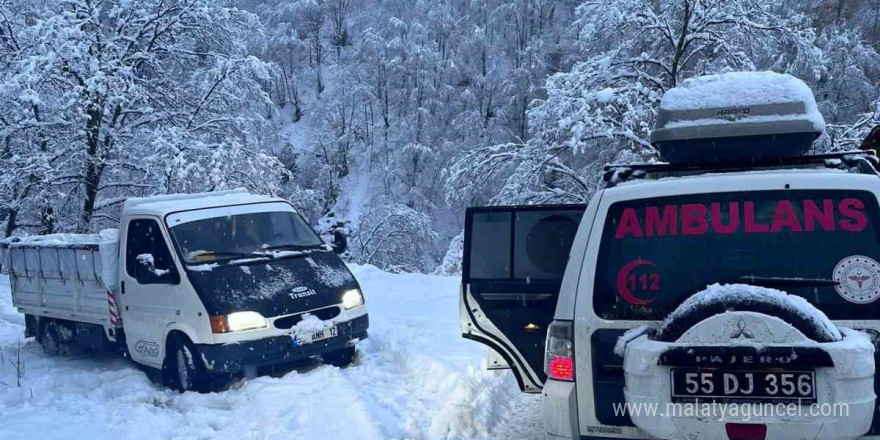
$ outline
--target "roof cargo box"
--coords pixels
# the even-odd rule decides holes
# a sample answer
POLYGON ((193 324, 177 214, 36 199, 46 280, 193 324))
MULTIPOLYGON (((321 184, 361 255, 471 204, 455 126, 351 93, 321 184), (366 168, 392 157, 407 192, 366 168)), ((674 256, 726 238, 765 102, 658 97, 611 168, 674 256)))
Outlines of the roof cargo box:
POLYGON ((655 128, 651 135, 651 143, 659 152, 662 160, 672 163, 695 163, 758 160, 804 155, 825 129, 825 120, 819 112, 812 90, 799 79, 789 75, 770 72, 737 72, 693 78, 666 92, 661 101, 655 128))

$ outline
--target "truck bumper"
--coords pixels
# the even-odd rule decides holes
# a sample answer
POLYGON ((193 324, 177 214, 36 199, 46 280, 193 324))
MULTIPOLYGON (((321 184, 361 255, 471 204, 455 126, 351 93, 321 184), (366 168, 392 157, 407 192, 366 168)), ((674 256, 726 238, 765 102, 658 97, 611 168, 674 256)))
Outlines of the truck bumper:
POLYGON ((214 373, 239 373, 246 367, 262 367, 290 363, 348 347, 367 337, 368 333, 369 319, 367 314, 347 321, 337 323, 338 336, 310 344, 294 346, 290 336, 277 336, 254 340, 223 344, 198 344, 197 347, 208 371, 214 373))

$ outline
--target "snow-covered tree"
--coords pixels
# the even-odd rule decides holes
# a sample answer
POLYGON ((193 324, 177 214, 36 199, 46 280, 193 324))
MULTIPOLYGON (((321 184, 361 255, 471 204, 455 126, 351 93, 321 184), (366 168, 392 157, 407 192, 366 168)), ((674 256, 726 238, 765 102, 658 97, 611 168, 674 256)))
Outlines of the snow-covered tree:
POLYGON ((847 124, 832 125, 828 127, 834 139, 834 149, 841 151, 850 151, 858 149, 865 139, 874 128, 880 126, 880 97, 872 103, 869 111, 859 116, 854 122, 847 124))
MULTIPOLYGON (((0 99, 18 108, 6 126, 12 143, 39 153, 27 156, 30 163, 50 174, 28 173, 28 180, 51 190, 50 211, 66 220, 61 229, 90 230, 95 219, 113 220, 112 215, 102 211, 123 195, 218 189, 242 185, 264 192, 274 192, 283 169, 274 157, 265 153, 262 111, 268 100, 261 86, 273 73, 272 66, 248 54, 247 39, 262 28, 256 16, 204 0, 98 2, 91 0, 60 0, 2 4, 3 16, 27 16, 27 20, 5 21, 9 42, 19 48, 0 76, 3 87, 0 99)), ((12 187, 10 193, 31 197, 35 191, 12 187)))
POLYGON ((648 139, 660 95, 693 75, 731 70, 769 69, 799 76, 815 90, 836 148, 852 148, 875 122, 880 85, 880 2, 873 0, 305 0, 0 0, 0 220, 5 234, 95 229, 112 225, 125 196, 244 187, 288 197, 322 232, 345 229, 350 233, 351 257, 386 267, 430 269, 442 260, 451 239, 460 233, 463 207, 490 202, 583 202, 597 189, 603 164, 617 160, 647 160, 654 155, 648 139), (438 239, 425 238, 419 259, 369 235, 376 224, 391 238, 405 231, 435 232, 438 239), (406 221, 381 222, 393 212, 406 221))
POLYGON ((436 236, 429 217, 406 206, 379 199, 375 205, 368 206, 367 211, 362 214, 355 234, 353 254, 354 260, 364 264, 370 264, 393 271, 426 271, 433 267, 430 256, 435 245, 436 236))
POLYGON ((557 74, 547 80, 547 98, 535 104, 529 111, 532 135, 526 142, 501 144, 466 152, 448 172, 453 197, 464 198, 480 190, 482 185, 504 181, 494 201, 563 202, 586 201, 595 190, 601 166, 616 159, 649 159, 655 153, 648 140, 657 105, 664 92, 689 77, 721 71, 766 68, 782 71, 801 69, 814 64, 818 57, 812 32, 799 26, 798 17, 786 18, 778 12, 778 2, 770 0, 635 0, 613 1, 584 1, 578 8, 575 24, 584 58, 569 71, 557 74))

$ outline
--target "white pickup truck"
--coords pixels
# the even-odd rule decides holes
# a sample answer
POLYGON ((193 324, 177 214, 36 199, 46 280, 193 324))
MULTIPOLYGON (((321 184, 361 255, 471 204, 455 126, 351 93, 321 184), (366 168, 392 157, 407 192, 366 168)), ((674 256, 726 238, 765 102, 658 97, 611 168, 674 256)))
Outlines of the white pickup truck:
POLYGON ((49 356, 62 354, 72 343, 93 349, 122 352, 138 364, 161 370, 164 384, 175 389, 205 391, 219 383, 214 378, 237 374, 254 375, 260 369, 320 355, 326 363, 343 366, 352 362, 357 342, 367 337, 368 317, 360 287, 344 263, 285 200, 235 191, 130 199, 125 202, 119 230, 106 230, 94 235, 63 234, 11 238, 0 242, 0 261, 9 271, 14 305, 26 316, 26 337, 35 336, 49 356))

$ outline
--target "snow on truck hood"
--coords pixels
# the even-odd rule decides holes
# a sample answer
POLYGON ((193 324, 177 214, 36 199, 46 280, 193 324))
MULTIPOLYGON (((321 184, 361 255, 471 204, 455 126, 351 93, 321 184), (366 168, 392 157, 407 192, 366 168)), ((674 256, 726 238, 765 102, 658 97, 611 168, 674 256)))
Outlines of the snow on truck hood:
POLYGON ((339 304, 345 291, 359 287, 357 282, 340 258, 335 253, 322 250, 277 258, 258 258, 223 264, 205 264, 189 266, 187 270, 188 278, 210 315, 218 315, 241 311, 255 311, 266 317, 280 316, 339 304))

